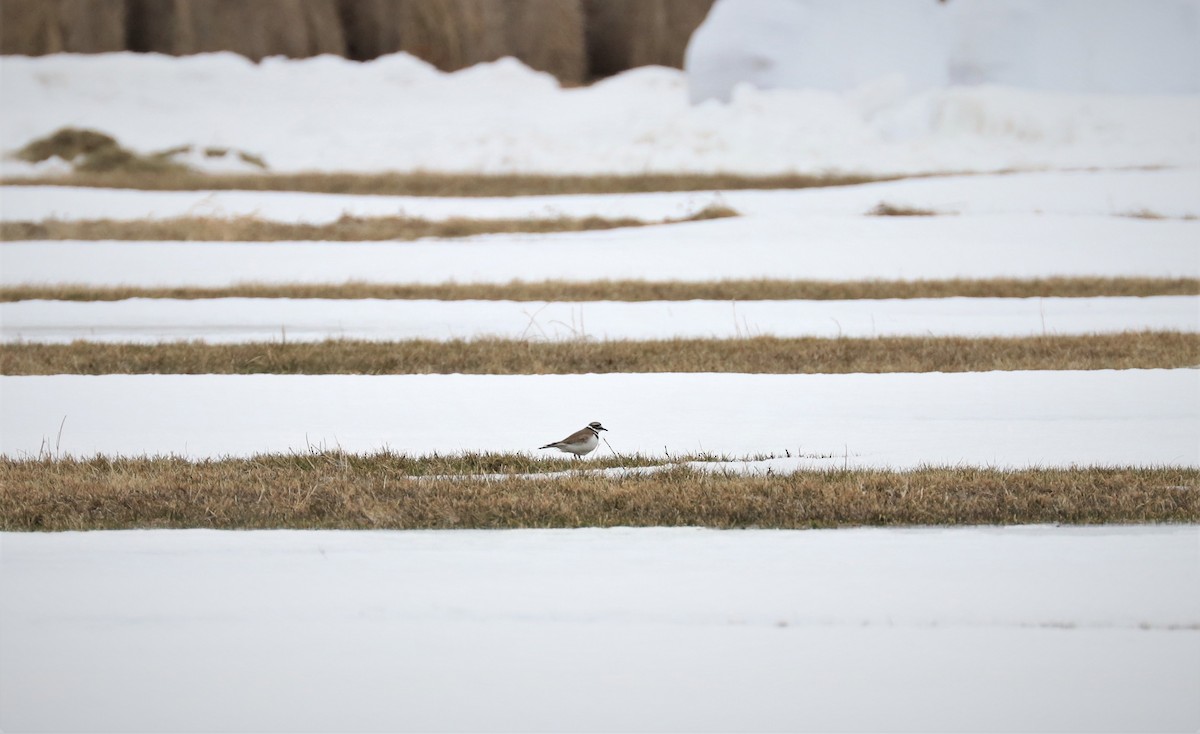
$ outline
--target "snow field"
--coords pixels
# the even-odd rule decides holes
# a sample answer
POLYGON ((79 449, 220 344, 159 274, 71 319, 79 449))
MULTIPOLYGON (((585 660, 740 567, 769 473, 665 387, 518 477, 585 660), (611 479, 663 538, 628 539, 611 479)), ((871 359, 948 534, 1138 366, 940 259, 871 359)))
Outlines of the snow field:
MULTIPOLYGON (((1200 573, 1197 526, 716 532, 694 529, 388 533, 152 531, 0 535, 0 728, 16 730, 845 730, 1193 730, 1200 726, 1200 573)), ((331 283, 776 277, 831 280, 1071 275, 1197 277, 1200 183, 1200 97, 1061 95, 998 87, 912 92, 886 81, 847 92, 735 90, 730 103, 689 106, 686 76, 650 68, 570 91, 510 60, 445 75, 403 54, 361 64, 330 58, 252 63, 225 53, 176 59, 115 54, 0 59, 5 101, 0 127, 7 150, 68 124, 96 128, 143 152, 185 143, 239 147, 265 156, 272 169, 595 172, 980 171, 1052 167, 1192 166, 1172 171, 1057 173, 909 181, 824 191, 452 200, 226 192, 170 193, 0 187, 0 218, 15 219, 213 215, 328 222, 344 213, 445 216, 680 215, 720 199, 746 215, 737 219, 596 233, 400 243, 6 243, 0 247, 0 282, 221 286, 241 281, 331 283), (956 215, 894 219, 861 216, 882 201, 956 215), (1143 221, 1119 216, 1144 211, 1169 218, 1143 221)), ((902 375, 228 376, 0 376, 0 454, 176 455, 197 459, 317 448, 422 452, 530 450, 592 419, 603 419, 618 452, 792 453, 792 457, 716 468, 752 472, 841 467, 1151 465, 1200 466, 1200 370, 902 375)), ((82 304, 72 327, 128 326, 154 310, 227 308, 230 304, 82 304)), ((357 329, 371 304, 307 304, 327 331, 334 307, 357 329)), ((0 308, 4 340, 29 316, 46 317, 43 303, 0 308)), ((281 316, 245 303, 223 323, 240 329, 281 316)), ((214 327, 216 310, 152 327, 214 327)), ((0 161, 0 175, 63 168, 0 161)), ((1181 299, 1175 314, 1195 331, 1195 299, 1181 299)), ((475 331, 491 311, 455 321, 475 331)))
POLYGON ((144 191, 56 186, 6 186, 0 189, 0 217, 1 221, 56 219, 62 220, 253 216, 269 220, 326 224, 346 215, 361 217, 401 215, 438 221, 455 217, 509 219, 601 216, 610 218, 631 217, 650 221, 685 217, 713 204, 725 204, 745 215, 863 215, 882 202, 962 215, 1037 214, 1109 216, 1148 211, 1167 218, 1200 217, 1200 168, 1155 170, 1017 173, 1001 175, 936 176, 838 187, 789 190, 751 190, 503 197, 442 197, 350 195, 260 191, 144 191))
POLYGON ((959 298, 826 301, 714 301, 586 302, 566 303, 495 301, 272 299, 232 298, 184 300, 156 299, 79 302, 32 300, 0 304, 0 343, 90 341, 136 343, 200 340, 210 343, 308 341, 331 339, 401 340, 418 338, 441 340, 495 337, 524 340, 715 338, 728 339, 749 337, 1008 336, 1068 335, 1149 330, 1200 332, 1200 296, 1093 298, 959 298))
POLYGON ((1200 221, 1162 221, 1104 217, 1027 217, 749 217, 609 231, 536 235, 491 235, 455 240, 355 243, 286 242, 256 243, 71 242, 13 242, 0 247, 0 285, 71 283, 97 285, 180 286, 220 286, 243 282, 284 283, 400 282, 415 283, 630 279, 699 281, 750 278, 817 280, 923 279, 1074 276, 1196 277, 1200 270, 1200 221))
POLYGON ((719 0, 690 41, 686 63, 693 100, 713 97, 727 100, 740 83, 762 88, 815 89, 901 94, 908 91, 963 85, 1007 85, 1064 92, 1200 93, 1200 4, 1193 0, 1158 0, 1151 4, 1130 0, 1057 0, 1051 4, 1028 0, 961 0, 952 5, 913 0, 858 0, 852 4, 815 0, 719 0))
POLYGON ((6 729, 89 730, 690 730, 979 730, 1188 730, 1199 724, 1200 648, 1200 530, 1186 527, 1009 528, 801 531, 713 531, 687 528, 481 531, 317 532, 145 531, 2 535, 0 626, 0 705, 6 729))
MULTIPOLYGON (((364 63, 329 57, 295 60, 267 58, 258 65, 226 52, 177 58, 119 53, 83 56, 7 57, 0 61, 6 100, 2 136, 9 151, 67 125, 97 128, 137 151, 161 150, 183 144, 237 148, 262 156, 272 170, 599 173, 687 172, 826 172, 893 173, 1200 164, 1200 96, 1071 94, 992 86, 912 90, 886 79, 847 91, 734 89, 730 103, 691 104, 686 73, 657 67, 640 68, 582 89, 561 89, 552 78, 507 59, 447 74, 403 53, 364 63), (321 104, 313 105, 313 89, 320 90, 321 104)), ((6 159, 0 169, 5 177, 61 168, 61 164, 36 167, 6 159)))
POLYGON ((790 452, 795 458, 766 466, 776 471, 812 468, 871 467, 901 469, 930 465, 1025 467, 1200 465, 1200 369, 830 375, 783 374, 401 375, 368 376, 210 375, 0 376, 0 448, 6 456, 30 456, 46 450, 74 456, 176 455, 195 459, 328 449, 367 453, 384 449, 409 454, 467 451, 531 451, 591 420, 603 420, 613 451, 656 455, 705 452, 735 456, 790 452))
MULTIPOLYGON (((614 449, 633 452, 792 453, 794 458, 730 468, 739 472, 839 466, 912 467, 928 464, 1025 466, 1200 464, 1199 372, 1177 370, 1079 373, 989 373, 974 375, 659 375, 306 377, 142 376, 0 378, 5 407, 3 452, 25 456, 54 445, 64 416, 61 450, 74 454, 175 454, 198 457, 329 448, 363 451, 527 450, 546 442, 545 425, 560 433, 594 418, 616 426, 614 449)), ((401 243, 152 243, 46 242, 5 244, 0 282, 218 286, 241 282, 507 282, 511 280, 632 278, 698 280, 752 277, 846 280, 1069 275, 1198 277, 1197 222, 1188 219, 1199 182, 1194 170, 950 177, 806 191, 451 200, 294 194, 113 192, 49 189, 38 213, 83 218, 110 207, 114 217, 185 213, 246 214, 325 221, 346 211, 359 215, 403 211, 424 216, 674 215, 720 198, 746 214, 734 219, 587 233, 494 236, 401 243), (861 213, 881 201, 960 214, 934 217, 868 217, 861 213), (1115 215, 1143 209, 1177 219, 1149 220, 1115 215)), ((1130 299, 951 299, 902 301, 552 304, 499 302, 215 300, 72 303, 26 302, 0 305, 3 339, 59 341, 82 337, 118 341, 453 337, 598 338, 774 334, 873 335, 890 333, 1041 334, 1152 328, 1197 331, 1200 315, 1194 296, 1130 299)), ((35 208, 36 190, 18 187, 16 202, 35 208)), ((24 218, 6 203, 5 218, 24 218)))

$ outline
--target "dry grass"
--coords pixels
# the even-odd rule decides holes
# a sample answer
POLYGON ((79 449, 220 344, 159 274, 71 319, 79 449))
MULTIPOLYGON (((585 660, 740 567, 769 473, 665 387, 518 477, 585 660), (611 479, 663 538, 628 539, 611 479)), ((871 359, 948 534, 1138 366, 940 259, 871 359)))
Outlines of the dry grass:
POLYGON ((1200 279, 1194 278, 1080 278, 884 281, 800 281, 763 279, 696 282, 624 280, 486 283, 398 284, 354 282, 339 284, 268 284, 250 283, 211 288, 191 287, 150 288, 127 286, 101 287, 79 284, 25 285, 0 287, 0 303, 27 300, 109 301, 139 298, 194 299, 242 297, 246 298, 391 299, 547 301, 561 302, 723 300, 727 301, 893 299, 963 297, 1023 298, 1042 297, 1138 297, 1168 295, 1200 295, 1200 279))
MULTIPOLYGON (((1117 215, 1123 217, 1146 220, 1164 220, 1173 218, 1155 211, 1143 208, 1138 210, 1123 212, 1117 215)), ((1198 217, 1193 214, 1187 214, 1177 218, 1187 221, 1195 221, 1198 217)))
POLYGON ((833 470, 755 477, 705 473, 680 466, 641 476, 607 477, 580 472, 547 477, 496 479, 438 477, 452 470, 518 471, 563 469, 565 462, 493 455, 431 461, 389 454, 367 456, 318 453, 192 462, 180 459, 0 460, 0 529, 10 531, 139 528, 484 528, 622 526, 681 526, 789 528, 872 525, 1200 522, 1200 471, 1182 468, 1022 470, 932 468, 913 471, 833 470))
POLYGON ((179 168, 165 171, 77 171, 71 174, 26 178, 9 178, 0 183, 14 185, 45 185, 148 190, 217 190, 292 191, 324 193, 430 196, 513 196, 765 189, 792 189, 850 185, 915 177, 896 175, 873 176, 831 173, 754 176, 721 173, 711 174, 548 175, 538 174, 460 174, 427 172, 341 173, 324 172, 209 174, 179 168))
POLYGON ((48 136, 32 141, 16 152, 16 158, 30 162, 39 162, 56 156, 70 162, 77 173, 84 175, 111 175, 115 174, 156 177, 183 174, 188 168, 172 161, 172 154, 184 151, 179 149, 143 155, 124 148, 111 136, 90 129, 63 128, 48 136))
POLYGON ((70 374, 553 374, 673 372, 824 373, 954 372, 1004 370, 1075 370, 1190 367, 1200 365, 1200 335, 1174 332, 1133 332, 1107 335, 980 338, 895 337, 862 339, 781 338, 763 337, 724 340, 682 339, 656 341, 544 342, 492 339, 446 342, 423 340, 388 342, 335 340, 311 343, 206 344, 198 342, 178 342, 150 345, 77 342, 70 344, 23 343, 0 345, 0 375, 70 374))
POLYGON ((881 202, 866 214, 873 216, 936 216, 944 214, 934 210, 903 205, 897 205, 885 202, 881 202))
POLYGON ((436 221, 402 216, 370 217, 343 216, 334 222, 326 224, 291 223, 268 220, 250 216, 226 218, 210 217, 187 217, 129 220, 57 220, 0 222, 0 241, 55 240, 194 241, 350 241, 414 240, 425 237, 451 238, 494 233, 536 233, 598 230, 703 220, 735 216, 737 212, 727 207, 710 206, 690 216, 653 222, 632 218, 576 217, 504 219, 480 219, 454 218, 436 221))

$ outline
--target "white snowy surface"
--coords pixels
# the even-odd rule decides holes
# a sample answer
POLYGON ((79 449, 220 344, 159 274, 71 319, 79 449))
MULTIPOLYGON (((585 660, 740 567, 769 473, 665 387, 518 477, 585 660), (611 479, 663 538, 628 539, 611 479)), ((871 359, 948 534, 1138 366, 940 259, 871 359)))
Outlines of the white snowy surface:
POLYGON ((686 528, 483 531, 138 531, 1 535, 0 540, 0 724, 8 731, 1062 731, 1191 731, 1200 725, 1200 527, 1009 527, 1005 528, 722 531, 686 528))
POLYGON ((1200 369, 816 375, 719 374, 449 375, 358 376, 210 375, 0 376, 0 452, 8 456, 37 455, 41 450, 78 456, 168 454, 199 458, 327 448, 361 453, 386 449, 409 454, 469 451, 533 451, 595 419, 605 423, 612 451, 661 455, 704 451, 737 456, 792 453, 791 468, 860 466, 905 469, 929 464, 1013 467, 1088 465, 1200 465, 1200 369))
POLYGON ((286 222, 329 223, 343 216, 407 216, 441 221, 452 217, 479 218, 633 217, 648 221, 685 217, 713 204, 724 204, 747 216, 864 215, 881 203, 925 209, 945 214, 1038 214, 1118 216, 1148 212, 1166 218, 1200 217, 1200 168, 1149 171, 1057 172, 993 175, 943 176, 814 189, 500 197, 434 197, 326 194, 258 191, 144 191, 56 186, 6 186, 0 189, 0 221, 167 218, 186 216, 230 217, 249 216, 286 222))
POLYGON ((4 243, 0 248, 0 285, 74 283, 97 285, 220 286, 243 282, 286 283, 341 283, 347 281, 416 283, 626 279, 701 281, 743 278, 839 280, 1087 276, 1196 277, 1200 272, 1200 221, 1073 216, 848 217, 847 216, 747 217, 607 231, 534 235, 489 235, 456 240, 354 243, 346 242, 203 243, 45 241, 4 243))
POLYGON ((1028 89, 1135 94, 1200 92, 1200 2, 1189 0, 1057 0, 956 0, 950 4, 923 0, 718 0, 690 41, 685 62, 694 101, 715 98, 728 101, 739 83, 762 88, 825 89, 884 100, 910 92, 959 85, 1009 85, 1028 89))
POLYGON ((717 0, 689 41, 684 63, 693 101, 716 99, 728 102, 739 83, 762 89, 819 89, 843 92, 887 82, 899 93, 946 87, 950 85, 949 50, 953 38, 952 17, 958 14, 927 0, 857 0, 851 3, 816 0, 717 0))
POLYGON ((257 341, 317 341, 342 338, 372 340, 506 338, 535 340, 709 338, 749 337, 1004 336, 1065 335, 1149 330, 1200 332, 1200 297, 1188 296, 1090 298, 963 298, 807 301, 801 300, 769 301, 530 302, 496 301, 273 299, 228 298, 187 300, 143 299, 80 302, 37 300, 0 303, 0 343, 29 342, 67 343, 76 340, 147 343, 199 340, 214 343, 257 341))
MULTIPOLYGON (((553 78, 508 59, 447 74, 402 53, 363 63, 328 56, 299 60, 268 58, 257 64, 229 53, 173 57, 120 53, 0 58, 0 82, 4 99, 0 120, 0 137, 7 152, 65 126, 96 128, 139 152, 184 145, 233 147, 263 156, 272 170, 429 171, 583 173, 836 171, 886 173, 1200 164, 1200 95, 1108 95, 1051 93, 1015 87, 947 87, 915 92, 887 80, 848 91, 736 89, 730 103, 689 104, 688 76, 677 70, 646 66, 583 88, 561 89, 553 78)), ((5 177, 36 172, 29 165, 8 158, 0 167, 5 177)), ((1154 43, 1120 55, 1153 55, 1154 43)))

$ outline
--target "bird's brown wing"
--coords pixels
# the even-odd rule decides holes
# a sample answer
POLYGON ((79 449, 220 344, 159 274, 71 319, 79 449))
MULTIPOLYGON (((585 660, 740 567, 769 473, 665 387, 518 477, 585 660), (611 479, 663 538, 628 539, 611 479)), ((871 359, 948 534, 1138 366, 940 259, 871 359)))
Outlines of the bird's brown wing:
POLYGON ((567 437, 558 443, 568 444, 579 443, 585 441, 594 434, 589 428, 583 428, 567 437))

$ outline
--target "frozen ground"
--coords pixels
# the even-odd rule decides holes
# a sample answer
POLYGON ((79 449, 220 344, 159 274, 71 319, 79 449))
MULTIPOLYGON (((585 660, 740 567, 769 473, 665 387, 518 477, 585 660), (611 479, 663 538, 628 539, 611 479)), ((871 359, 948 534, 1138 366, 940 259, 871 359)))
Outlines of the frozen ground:
POLYGON ((803 531, 728 531, 655 529, 381 532, 290 532, 145 531, 0 535, 0 723, 6 731, 431 731, 1192 731, 1200 725, 1200 527, 1013 528, 803 531))
MULTIPOLYGON (((560 89, 553 79, 508 59, 447 74, 403 53, 363 63, 328 57, 299 60, 269 58, 258 65, 229 53, 173 58, 154 55, 106 54, 85 56, 5 57, 0 62, 6 109, 0 117, 0 137, 9 151, 65 126, 96 128, 143 152, 186 144, 238 148, 263 156, 273 170, 385 170, 581 172, 728 171, 748 173, 845 171, 878 173, 1200 164, 1200 96, 1058 94, 995 86, 912 91, 887 79, 844 92, 739 88, 728 103, 689 104, 688 76, 672 68, 641 68, 581 89, 560 89)), ((9 160, 0 169, 6 176, 31 172, 30 166, 9 160)))
POLYGON ((324 448, 363 452, 388 448, 396 452, 531 451, 596 419, 606 424, 612 450, 660 455, 704 451, 737 455, 786 452, 815 459, 793 459, 790 468, 860 466, 906 468, 927 464, 1011 467, 1089 465, 1200 465, 1200 369, 903 374, 793 375, 702 374, 297 376, 266 375, 0 376, 0 451, 9 456, 34 455, 43 450, 80 456, 170 454, 199 458, 324 448))
POLYGON ((1010 336, 1061 335, 1150 330, 1200 332, 1200 296, 1161 296, 1129 298, 962 298, 825 301, 682 301, 557 303, 498 301, 264 299, 232 298, 185 300, 154 299, 90 302, 32 300, 0 304, 0 343, 93 341, 143 343, 189 340, 223 343, 254 341, 316 341, 342 338, 375 340, 505 338, 534 340, 708 338, 737 338, 768 335, 784 337, 969 336, 1010 336))

